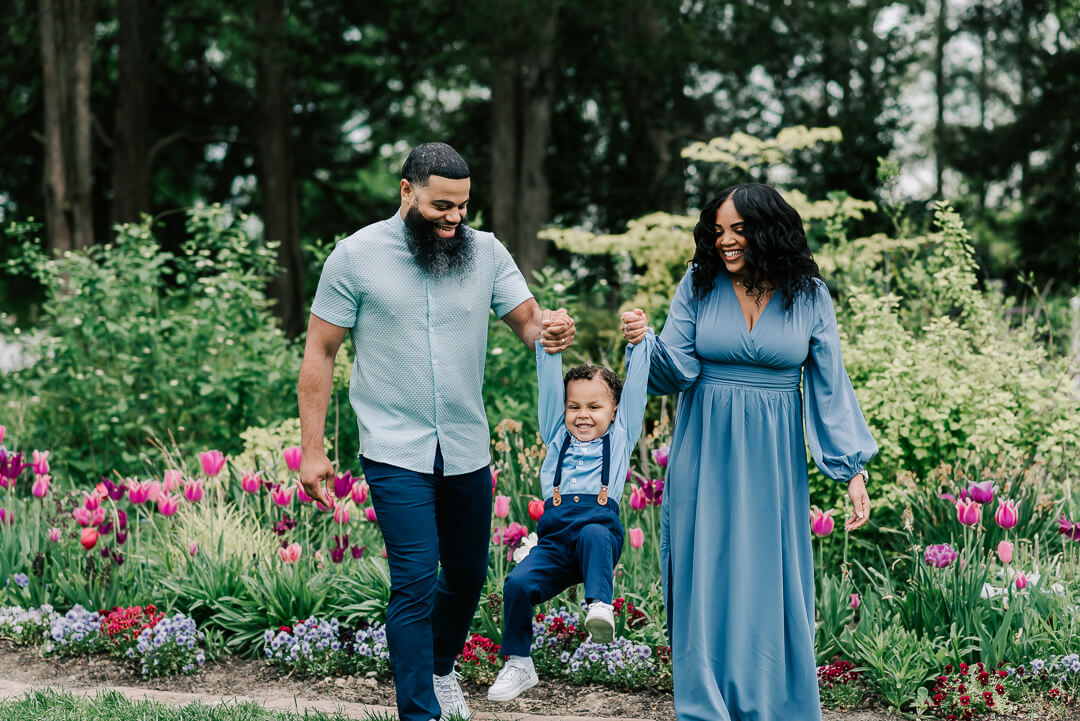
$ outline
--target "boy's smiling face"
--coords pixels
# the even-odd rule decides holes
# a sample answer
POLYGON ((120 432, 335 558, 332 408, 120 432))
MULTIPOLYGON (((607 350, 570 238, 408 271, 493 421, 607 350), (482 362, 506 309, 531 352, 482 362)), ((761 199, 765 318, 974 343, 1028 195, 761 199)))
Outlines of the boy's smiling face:
POLYGON ((616 414, 617 404, 609 385, 597 374, 591 379, 577 379, 569 381, 566 386, 564 422, 569 432, 578 440, 589 441, 599 438, 607 431, 616 414))

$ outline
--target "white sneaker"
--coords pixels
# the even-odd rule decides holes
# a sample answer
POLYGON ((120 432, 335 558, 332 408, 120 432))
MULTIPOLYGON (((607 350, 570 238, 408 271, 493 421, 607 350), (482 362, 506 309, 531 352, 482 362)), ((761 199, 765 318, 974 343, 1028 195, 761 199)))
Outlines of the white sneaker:
POLYGON ((440 721, 449 721, 452 715, 465 719, 469 718, 471 715, 458 680, 459 675, 456 671, 452 671, 445 676, 433 675, 433 683, 435 694, 441 710, 440 721))
POLYGON ((495 681, 488 691, 488 699, 492 701, 504 702, 512 700, 526 690, 538 684, 538 678, 531 658, 511 657, 500 671, 495 681))
POLYGON ((585 621, 585 628, 590 633, 592 640, 597 643, 610 643, 614 637, 615 625, 612 605, 599 601, 594 601, 588 607, 588 611, 585 621))

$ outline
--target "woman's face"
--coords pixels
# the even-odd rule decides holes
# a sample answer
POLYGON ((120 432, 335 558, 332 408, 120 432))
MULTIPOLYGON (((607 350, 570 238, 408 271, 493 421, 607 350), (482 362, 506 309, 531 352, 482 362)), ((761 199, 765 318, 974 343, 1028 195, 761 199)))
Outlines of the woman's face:
POLYGON ((736 209, 733 201, 734 192, 721 205, 717 210, 715 224, 716 238, 715 247, 723 260, 728 273, 732 275, 741 275, 745 270, 744 252, 747 246, 747 241, 742 232, 744 223, 743 219, 736 209))

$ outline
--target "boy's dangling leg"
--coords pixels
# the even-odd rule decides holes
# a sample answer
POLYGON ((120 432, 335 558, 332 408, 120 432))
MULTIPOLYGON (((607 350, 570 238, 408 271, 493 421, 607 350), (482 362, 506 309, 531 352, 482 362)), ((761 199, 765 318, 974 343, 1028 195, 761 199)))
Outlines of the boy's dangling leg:
POLYGON ((612 605, 613 591, 613 576, 615 564, 621 553, 623 540, 622 530, 617 517, 605 509, 598 513, 598 522, 585 525, 580 531, 576 548, 578 561, 582 567, 584 579, 584 597, 590 601, 585 623, 586 628, 597 643, 608 643, 614 638, 614 618, 612 605))

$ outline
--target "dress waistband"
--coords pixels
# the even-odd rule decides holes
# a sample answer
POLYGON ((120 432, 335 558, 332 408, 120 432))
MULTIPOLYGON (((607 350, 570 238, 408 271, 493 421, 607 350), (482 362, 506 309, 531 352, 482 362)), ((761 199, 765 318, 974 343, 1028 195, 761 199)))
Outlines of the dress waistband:
POLYGON ((737 385, 777 391, 794 391, 798 389, 801 376, 801 368, 771 368, 758 365, 735 363, 720 363, 701 361, 701 369, 698 382, 713 384, 737 385))

